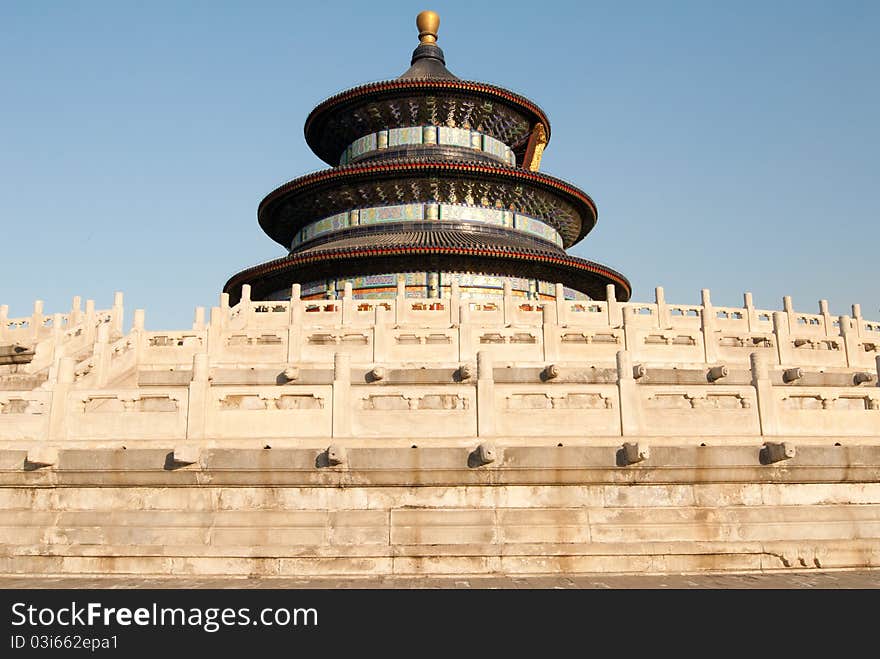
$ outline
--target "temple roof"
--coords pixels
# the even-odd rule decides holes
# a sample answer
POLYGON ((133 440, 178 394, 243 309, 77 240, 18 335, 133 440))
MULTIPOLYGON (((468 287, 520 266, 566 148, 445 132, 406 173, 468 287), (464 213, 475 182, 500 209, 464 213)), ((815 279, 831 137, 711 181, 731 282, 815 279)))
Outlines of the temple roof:
POLYGON ((422 78, 447 79, 458 79, 445 67, 445 58, 442 50, 436 45, 437 33, 440 22, 439 16, 434 11, 423 11, 416 17, 416 23, 419 30, 420 43, 413 53, 410 69, 400 76, 399 79, 418 79, 422 78))
POLYGON ((409 69, 397 79, 445 79, 458 80, 459 78, 451 73, 445 66, 445 58, 442 49, 435 45, 422 44, 415 49, 409 69))
POLYGON ((419 29, 419 45, 413 52, 411 65, 398 80, 406 80, 414 78, 439 78, 449 80, 459 80, 456 76, 452 75, 446 67, 446 59, 437 43, 437 30, 440 26, 440 18, 434 11, 423 11, 416 18, 416 25, 419 29))
POLYGON ((536 127, 541 124, 545 144, 549 141, 550 133, 549 119, 541 108, 528 99, 503 88, 486 83, 461 80, 446 68, 444 52, 435 42, 439 18, 432 12, 422 12, 417 19, 421 42, 413 53, 410 68, 396 79, 367 84, 347 90, 327 99, 314 108, 306 120, 304 131, 307 143, 317 156, 332 166, 339 164, 340 155, 349 144, 360 138, 380 130, 418 126, 444 126, 469 128, 498 139, 512 149, 521 163, 526 152, 529 138, 536 127))

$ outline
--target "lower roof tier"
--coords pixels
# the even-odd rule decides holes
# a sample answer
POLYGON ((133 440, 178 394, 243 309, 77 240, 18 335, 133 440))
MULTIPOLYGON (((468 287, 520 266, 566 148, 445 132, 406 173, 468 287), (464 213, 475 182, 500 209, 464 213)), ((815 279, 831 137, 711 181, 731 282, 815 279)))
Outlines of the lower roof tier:
POLYGON ((617 300, 627 301, 632 293, 630 283, 623 275, 601 264, 566 255, 559 250, 521 247, 512 245, 472 245, 459 240, 459 232, 413 231, 406 234, 393 234, 393 240, 361 244, 357 242, 319 246, 246 269, 231 277, 224 287, 233 305, 240 299, 242 284, 251 285, 253 299, 261 299, 295 283, 305 283, 323 279, 340 279, 393 272, 426 271, 463 272, 533 279, 562 284, 593 299, 606 299, 606 285, 614 285, 617 300))

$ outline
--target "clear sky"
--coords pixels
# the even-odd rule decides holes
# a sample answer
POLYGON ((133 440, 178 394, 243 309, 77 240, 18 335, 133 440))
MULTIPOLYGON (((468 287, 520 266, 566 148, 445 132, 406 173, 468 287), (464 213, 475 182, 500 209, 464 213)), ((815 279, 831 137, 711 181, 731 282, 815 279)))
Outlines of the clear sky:
POLYGON ((553 132, 541 169, 571 182, 592 196, 599 208, 599 225, 571 253, 607 264, 630 277, 636 300, 650 301, 656 284, 665 286, 668 301, 698 304, 700 288, 710 288, 717 305, 740 305, 743 291, 752 291, 757 307, 777 308, 788 293, 799 310, 813 311, 827 297, 833 314, 849 313, 852 302, 862 303, 864 316, 880 320, 880 2, 784 0, 717 2, 521 2, 437 1, 223 2, 56 2, 4 0, 0 5, 0 299, 14 316, 29 315, 35 298, 45 299, 47 312, 66 311, 77 293, 107 308, 116 289, 126 293, 127 326, 134 308, 145 308, 148 329, 188 328, 195 305, 214 306, 227 277, 245 267, 283 255, 283 250, 259 230, 256 204, 279 184, 324 166, 305 146, 302 124, 316 103, 352 85, 395 77, 406 69, 417 38, 413 17, 424 8, 441 14, 440 41, 450 70, 462 78, 492 82, 530 97, 549 114, 553 132))

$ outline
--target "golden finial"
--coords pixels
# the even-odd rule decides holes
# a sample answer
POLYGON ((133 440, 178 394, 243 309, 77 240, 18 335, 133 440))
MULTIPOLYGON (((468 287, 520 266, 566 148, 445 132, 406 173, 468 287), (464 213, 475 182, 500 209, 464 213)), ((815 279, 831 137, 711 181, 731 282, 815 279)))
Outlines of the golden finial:
POLYGON ((420 44, 434 44, 437 40, 437 34, 440 22, 440 16, 434 11, 427 10, 420 12, 416 18, 416 24, 419 31, 420 44))

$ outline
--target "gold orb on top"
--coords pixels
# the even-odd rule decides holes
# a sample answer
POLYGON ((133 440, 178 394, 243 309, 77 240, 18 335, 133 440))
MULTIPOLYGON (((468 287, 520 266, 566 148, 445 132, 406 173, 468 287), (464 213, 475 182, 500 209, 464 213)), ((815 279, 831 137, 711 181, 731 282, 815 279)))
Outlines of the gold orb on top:
POLYGON ((422 44, 431 44, 436 43, 440 20, 439 15, 433 11, 427 10, 419 13, 416 18, 416 24, 419 31, 419 39, 422 44))

